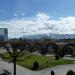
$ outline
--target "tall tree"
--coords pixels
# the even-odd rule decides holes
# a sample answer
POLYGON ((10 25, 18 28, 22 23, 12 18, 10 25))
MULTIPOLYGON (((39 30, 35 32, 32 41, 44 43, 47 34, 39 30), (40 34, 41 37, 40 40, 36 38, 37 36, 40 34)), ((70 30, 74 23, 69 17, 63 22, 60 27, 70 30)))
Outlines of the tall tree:
POLYGON ((21 41, 12 41, 14 42, 10 42, 6 44, 4 45, 6 46, 4 46, 7 51, 11 57, 12 59, 12 61, 14 65, 14 75, 16 75, 16 62, 18 61, 22 61, 17 59, 19 58, 17 57, 24 55, 25 49, 25 42, 21 41))

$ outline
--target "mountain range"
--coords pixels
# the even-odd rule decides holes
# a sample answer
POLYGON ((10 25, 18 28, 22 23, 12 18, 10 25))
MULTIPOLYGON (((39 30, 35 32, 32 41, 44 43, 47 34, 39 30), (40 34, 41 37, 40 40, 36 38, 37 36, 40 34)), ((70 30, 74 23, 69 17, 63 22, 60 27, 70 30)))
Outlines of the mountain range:
POLYGON ((36 35, 25 35, 21 38, 26 39, 49 39, 47 38, 52 39, 70 39, 68 38, 73 39, 75 38, 75 34, 47 34, 49 35, 45 34, 40 34, 36 35))

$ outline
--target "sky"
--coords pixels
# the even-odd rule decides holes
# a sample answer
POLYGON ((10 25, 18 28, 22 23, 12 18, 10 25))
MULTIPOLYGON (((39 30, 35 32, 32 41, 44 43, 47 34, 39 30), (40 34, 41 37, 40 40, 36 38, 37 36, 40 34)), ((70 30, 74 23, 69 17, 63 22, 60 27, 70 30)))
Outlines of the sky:
POLYGON ((48 34, 46 35, 53 34, 75 34, 75 0, 0 0, 0 28, 8 28, 9 36, 10 37, 18 37, 26 35, 44 34, 48 34))

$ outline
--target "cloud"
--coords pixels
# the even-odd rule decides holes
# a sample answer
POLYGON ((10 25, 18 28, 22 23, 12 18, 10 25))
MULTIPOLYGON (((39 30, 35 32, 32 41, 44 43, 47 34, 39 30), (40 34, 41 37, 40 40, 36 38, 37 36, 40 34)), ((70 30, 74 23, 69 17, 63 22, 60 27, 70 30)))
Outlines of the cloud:
POLYGON ((25 16, 26 14, 27 13, 22 13, 22 16, 25 16))
MULTIPOLYGON (((53 19, 48 15, 44 13, 37 13, 39 14, 35 14, 37 15, 32 18, 25 18, 21 19, 23 18, 19 19, 18 18, 7 21, 0 21, 0 28, 8 28, 9 36, 10 37, 19 37, 24 35, 28 35, 43 34, 75 34, 75 16, 71 16, 60 18, 57 20, 53 19)), ((16 16, 18 15, 13 15, 16 16)))

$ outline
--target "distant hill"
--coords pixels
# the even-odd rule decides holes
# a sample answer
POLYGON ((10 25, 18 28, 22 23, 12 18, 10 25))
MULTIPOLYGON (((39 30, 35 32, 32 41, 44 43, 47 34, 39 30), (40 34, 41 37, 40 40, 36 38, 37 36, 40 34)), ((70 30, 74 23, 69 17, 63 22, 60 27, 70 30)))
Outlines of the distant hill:
POLYGON ((75 38, 75 34, 52 34, 48 35, 44 34, 39 34, 37 35, 26 35, 21 38, 26 39, 49 39, 47 38, 54 39, 68 39, 69 38, 74 39, 75 38))

